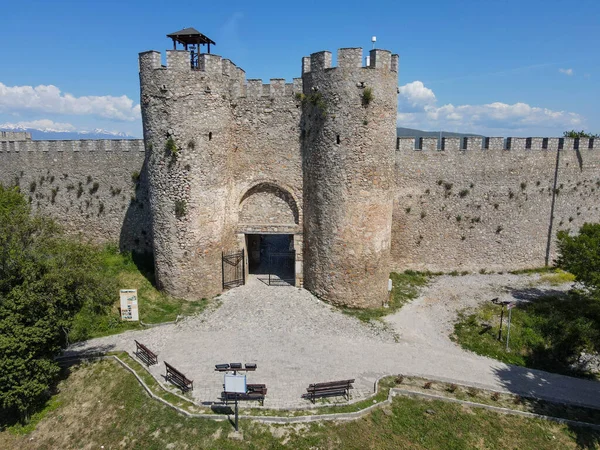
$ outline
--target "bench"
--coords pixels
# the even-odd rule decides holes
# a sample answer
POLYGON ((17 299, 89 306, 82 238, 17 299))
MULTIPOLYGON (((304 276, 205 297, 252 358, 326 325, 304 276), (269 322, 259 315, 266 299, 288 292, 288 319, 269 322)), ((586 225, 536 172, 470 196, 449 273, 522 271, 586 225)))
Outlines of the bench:
POLYGON ((248 393, 259 393, 263 395, 267 395, 267 388, 265 384, 247 384, 247 389, 248 393))
POLYGON ((349 390, 353 388, 352 383, 356 382, 353 378, 348 380, 342 380, 330 382, 310 384, 307 389, 307 393, 303 394, 301 398, 310 399, 314 405, 316 398, 339 396, 343 396, 349 401, 349 390))
POLYGON ((236 372, 241 371, 256 371, 257 364, 253 363, 246 363, 242 369, 242 363, 232 363, 228 364, 215 364, 215 371, 223 372, 234 371, 236 372))
POLYGON ((237 393, 227 392, 223 391, 221 398, 226 404, 230 401, 235 401, 237 395, 237 400, 252 401, 259 401, 262 407, 264 404, 265 394, 258 392, 237 393))
MULTIPOLYGON (((247 384, 247 393, 237 393, 237 400, 255 401, 259 401, 261 405, 264 405, 264 400, 267 393, 267 388, 265 384, 247 384)), ((236 393, 223 391, 221 397, 223 401, 227 404, 228 401, 234 401, 236 398, 236 393)))
POLYGON ((158 364, 158 359, 156 354, 150 350, 144 345, 140 343, 136 340, 134 340, 136 345, 136 350, 135 355, 141 360, 148 366, 158 364))
POLYGON ((193 390, 193 380, 190 380, 182 373, 166 362, 165 361, 166 371, 166 380, 171 382, 176 385, 180 387, 182 391, 193 390))

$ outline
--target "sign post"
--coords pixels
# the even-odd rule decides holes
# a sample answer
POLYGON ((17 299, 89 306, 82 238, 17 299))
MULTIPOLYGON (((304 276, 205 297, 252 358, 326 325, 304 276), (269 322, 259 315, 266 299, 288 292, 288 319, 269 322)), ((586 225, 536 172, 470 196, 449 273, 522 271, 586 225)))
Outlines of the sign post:
POLYGON ((127 321, 139 321, 138 298, 136 289, 120 289, 120 299, 121 319, 127 321))
POLYGON ((514 303, 510 303, 506 306, 509 311, 508 321, 507 330, 506 349, 507 352, 509 352, 509 340, 510 334, 511 320, 512 310, 516 304, 514 303))
POLYGON ((246 375, 241 375, 225 374, 224 379, 225 392, 235 393, 235 428, 236 432, 239 431, 238 426, 238 393, 246 393, 247 390, 246 375))

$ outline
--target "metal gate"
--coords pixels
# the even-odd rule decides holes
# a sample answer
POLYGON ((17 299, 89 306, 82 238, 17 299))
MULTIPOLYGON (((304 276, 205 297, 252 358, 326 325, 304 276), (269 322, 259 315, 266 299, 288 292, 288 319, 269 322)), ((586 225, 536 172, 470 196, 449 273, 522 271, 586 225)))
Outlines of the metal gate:
POLYGON ((273 286, 291 286, 295 285, 295 251, 288 252, 274 252, 269 254, 268 285, 273 286))
POLYGON ((223 289, 236 287, 245 284, 245 265, 244 250, 242 249, 241 251, 228 253, 222 252, 222 281, 223 289))

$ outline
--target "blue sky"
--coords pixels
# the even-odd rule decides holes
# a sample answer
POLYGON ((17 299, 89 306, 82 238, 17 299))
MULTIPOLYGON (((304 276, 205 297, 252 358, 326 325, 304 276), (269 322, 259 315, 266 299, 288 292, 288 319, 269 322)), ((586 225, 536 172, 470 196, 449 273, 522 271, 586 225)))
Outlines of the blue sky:
POLYGON ((470 132, 494 136, 554 136, 573 128, 600 133, 600 57, 600 0, 563 1, 559 0, 396 1, 248 2, 220 2, 131 0, 77 1, 2 1, 2 26, 0 30, 0 128, 15 125, 67 130, 88 130, 99 128, 141 136, 137 58, 139 51, 168 49, 173 44, 164 35, 191 25, 217 42, 212 52, 228 58, 246 71, 247 78, 299 78, 302 56, 321 50, 335 51, 341 47, 371 47, 371 35, 377 35, 377 46, 400 54, 398 125, 424 129, 470 132))

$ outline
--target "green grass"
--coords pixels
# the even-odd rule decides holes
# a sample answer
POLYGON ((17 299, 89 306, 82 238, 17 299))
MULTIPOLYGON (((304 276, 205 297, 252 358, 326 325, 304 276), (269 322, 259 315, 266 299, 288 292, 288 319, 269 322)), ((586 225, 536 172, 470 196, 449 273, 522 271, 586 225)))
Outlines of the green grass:
POLYGON ((432 274, 428 272, 417 272, 408 270, 403 273, 391 273, 390 277, 393 283, 393 287, 388 308, 371 308, 367 309, 349 308, 342 308, 342 311, 347 314, 356 317, 362 321, 367 322, 374 320, 380 319, 384 316, 396 312, 405 304, 418 297, 420 288, 424 287, 428 282, 432 274))
POLYGON ((493 413, 438 401, 426 401, 396 396, 391 405, 379 409, 356 421, 337 423, 327 422, 291 425, 268 425, 246 420, 239 421, 243 440, 229 438, 233 428, 228 421, 216 421, 183 417, 168 407, 148 397, 134 377, 115 362, 103 361, 73 368, 71 374, 61 382, 57 396, 57 407, 46 412, 33 431, 28 430, 25 435, 17 435, 11 429, 0 432, 0 448, 17 448, 22 447, 42 449, 99 448, 157 449, 172 448, 207 449, 415 449, 460 449, 475 448, 498 449, 513 448, 534 449, 557 449, 594 448, 598 441, 598 435, 588 430, 573 429, 555 423, 493 413))
POLYGON ((551 273, 555 271, 555 268, 546 266, 546 267, 531 268, 527 269, 522 269, 511 271, 507 272, 515 275, 526 274, 530 274, 551 273))
POLYGON ((147 324, 155 324, 165 322, 175 321, 178 315, 185 316, 196 314, 203 310, 207 304, 209 300, 189 301, 172 297, 158 290, 154 285, 153 264, 147 258, 136 256, 134 261, 134 256, 130 253, 120 253, 115 246, 107 246, 99 250, 101 262, 100 270, 106 278, 110 278, 115 290, 115 303, 110 311, 96 311, 85 309, 78 313, 74 322, 70 337, 71 341, 82 340, 119 333, 127 330, 143 328, 141 324, 136 322, 121 322, 119 311, 119 289, 137 289, 140 320, 147 324))
POLYGON ((479 354, 497 359, 506 363, 570 375, 588 377, 590 374, 572 369, 570 365, 576 361, 581 352, 594 353, 600 351, 600 300, 574 291, 560 296, 544 296, 527 303, 522 303, 512 309, 512 320, 510 334, 509 353, 505 349, 507 314, 505 310, 503 329, 503 342, 497 341, 501 307, 490 303, 483 304, 475 312, 462 312, 455 326, 453 338, 464 348, 479 354), (492 328, 486 330, 483 324, 490 324, 492 328))

